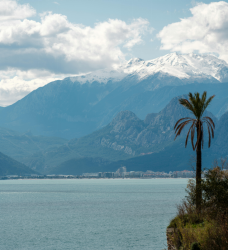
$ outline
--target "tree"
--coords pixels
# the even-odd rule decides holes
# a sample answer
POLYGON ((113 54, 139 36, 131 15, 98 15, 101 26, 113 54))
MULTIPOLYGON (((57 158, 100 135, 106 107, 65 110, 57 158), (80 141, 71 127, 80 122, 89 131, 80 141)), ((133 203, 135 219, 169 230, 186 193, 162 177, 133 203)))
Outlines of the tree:
POLYGON ((208 132, 208 148, 211 144, 211 138, 214 138, 214 133, 215 125, 213 121, 210 117, 202 117, 204 112, 214 97, 215 95, 211 96, 208 100, 207 98, 206 100, 207 92, 205 91, 200 99, 200 93, 194 93, 194 95, 191 93, 188 94, 189 100, 185 99, 179 99, 179 103, 189 110, 196 118, 187 117, 179 119, 176 123, 174 127, 175 133, 176 135, 174 140, 180 135, 183 129, 187 124, 192 123, 188 131, 185 143, 185 148, 187 145, 189 134, 191 135, 191 142, 193 150, 196 150, 196 209, 200 214, 201 210, 202 193, 201 184, 201 168, 202 164, 201 159, 201 145, 203 149, 203 135, 204 131, 203 128, 203 124, 206 123, 208 132), (195 135, 195 131, 197 132, 196 137, 196 141, 194 144, 195 135))

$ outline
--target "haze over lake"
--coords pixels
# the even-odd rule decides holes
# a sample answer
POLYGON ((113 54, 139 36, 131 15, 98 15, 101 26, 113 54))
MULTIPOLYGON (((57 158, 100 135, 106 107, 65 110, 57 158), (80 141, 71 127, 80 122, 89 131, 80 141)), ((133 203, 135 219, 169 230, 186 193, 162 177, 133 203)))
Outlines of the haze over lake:
POLYGON ((0 194, 1 212, 0 249, 91 249, 154 249, 166 249, 166 228, 169 222, 176 214, 176 206, 185 195, 185 190, 188 179, 89 179, 75 180, 0 180, 0 194))

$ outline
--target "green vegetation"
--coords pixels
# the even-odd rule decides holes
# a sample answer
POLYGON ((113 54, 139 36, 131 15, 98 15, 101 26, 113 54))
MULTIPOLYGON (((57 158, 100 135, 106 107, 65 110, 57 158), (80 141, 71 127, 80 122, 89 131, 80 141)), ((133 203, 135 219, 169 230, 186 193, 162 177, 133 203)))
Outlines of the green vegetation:
POLYGON ((191 134, 191 141, 193 150, 196 150, 196 209, 200 214, 201 210, 201 202, 202 198, 201 183, 201 170, 202 166, 201 153, 201 145, 203 149, 203 135, 204 133, 203 128, 203 124, 206 123, 208 131, 209 140, 208 143, 209 148, 211 144, 211 137, 214 138, 214 133, 215 125, 212 119, 208 116, 202 117, 206 109, 212 100, 216 95, 211 96, 210 98, 206 100, 207 92, 203 92, 201 99, 198 92, 193 95, 189 92, 189 100, 185 99, 179 99, 180 104, 189 110, 195 117, 195 119, 188 117, 182 118, 178 120, 174 127, 176 135, 175 139, 180 135, 183 129, 187 124, 192 123, 187 135, 185 143, 185 148, 187 145, 189 134, 191 134), (195 130, 197 134, 197 139, 194 145, 195 130))
POLYGON ((212 119, 208 116, 202 117, 204 112, 214 97, 214 95, 207 99, 206 98, 206 92, 204 92, 201 98, 198 92, 193 95, 189 92, 189 100, 185 99, 179 99, 180 104, 189 110, 195 117, 195 119, 188 117, 182 118, 178 120, 174 127, 176 137, 180 135, 183 129, 187 124, 191 123, 191 126, 188 131, 185 143, 185 148, 187 145, 189 134, 191 134, 191 142, 193 150, 196 150, 196 180, 191 179, 188 184, 187 189, 188 196, 183 200, 182 204, 178 206, 178 214, 170 223, 168 228, 173 228, 176 230, 170 236, 170 240, 177 249, 205 250, 220 249, 228 249, 228 172, 225 168, 225 161, 222 161, 221 169, 217 163, 215 163, 214 167, 205 173, 205 179, 201 178, 202 170, 202 158, 201 147, 203 148, 204 135, 203 124, 206 122, 208 134, 208 148, 211 144, 211 138, 214 138, 214 133, 215 125, 212 119), (197 141, 194 143, 194 138, 197 141))
POLYGON ((201 180, 202 196, 202 209, 200 214, 196 210, 196 187, 195 180, 191 179, 189 182, 186 190, 188 194, 181 204, 178 207, 178 214, 170 223, 169 228, 175 228, 176 230, 171 236, 171 240, 174 246, 178 249, 195 250, 199 249, 204 250, 227 250, 228 248, 228 170, 223 169, 225 163, 224 162, 220 168, 217 163, 214 167, 206 172, 205 178, 201 180))

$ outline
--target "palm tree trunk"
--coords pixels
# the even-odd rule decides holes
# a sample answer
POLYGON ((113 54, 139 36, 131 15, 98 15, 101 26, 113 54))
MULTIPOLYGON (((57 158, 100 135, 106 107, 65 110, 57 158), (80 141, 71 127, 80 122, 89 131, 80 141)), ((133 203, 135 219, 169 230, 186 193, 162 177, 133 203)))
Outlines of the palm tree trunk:
MULTIPOLYGON (((199 142, 197 146, 196 153, 197 158, 196 165, 196 207, 197 213, 201 213, 202 194, 201 183, 201 168, 202 164, 201 157, 201 146, 202 136, 202 132, 200 132, 201 134, 199 142)), ((201 130, 201 129, 198 125, 197 128, 197 137, 199 134, 199 130, 201 130)))

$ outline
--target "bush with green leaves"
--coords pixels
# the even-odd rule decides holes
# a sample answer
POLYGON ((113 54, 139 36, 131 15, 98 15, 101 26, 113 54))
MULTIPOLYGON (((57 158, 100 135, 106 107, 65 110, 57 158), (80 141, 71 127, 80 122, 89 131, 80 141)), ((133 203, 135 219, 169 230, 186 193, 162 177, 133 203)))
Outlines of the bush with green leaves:
POLYGON ((202 209, 200 213, 196 209, 196 185, 194 179, 190 179, 186 191, 188 194, 181 204, 178 207, 178 214, 171 222, 169 226, 177 229, 173 235, 174 244, 180 243, 180 249, 207 249, 211 250, 218 249, 228 249, 228 170, 216 165, 211 169, 207 170, 204 177, 201 182, 202 194, 202 209), (197 245, 193 243, 198 243, 198 248, 197 245))

